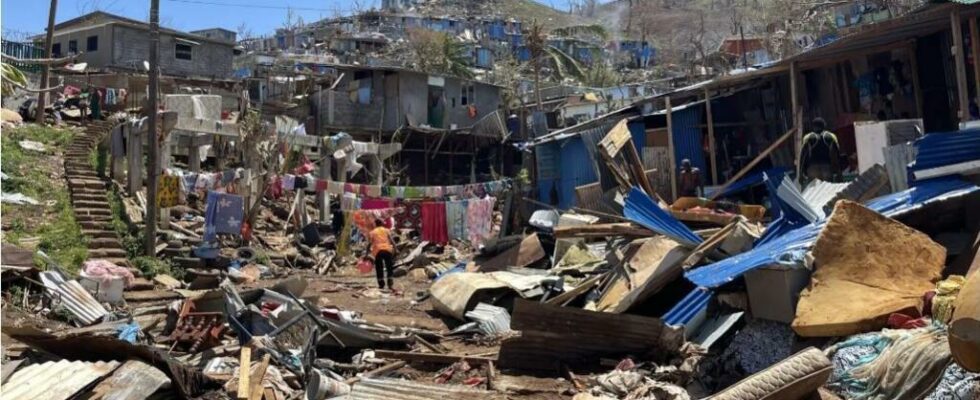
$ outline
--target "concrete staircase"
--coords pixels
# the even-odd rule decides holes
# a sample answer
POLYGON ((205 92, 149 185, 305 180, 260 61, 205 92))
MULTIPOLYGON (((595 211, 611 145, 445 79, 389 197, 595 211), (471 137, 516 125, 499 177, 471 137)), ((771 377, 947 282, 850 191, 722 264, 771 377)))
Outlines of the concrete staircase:
POLYGON ((99 176, 90 162, 90 154, 109 133, 114 125, 109 121, 91 121, 82 134, 74 137, 65 154, 65 170, 72 204, 76 219, 82 229, 83 234, 88 237, 89 257, 95 259, 105 259, 120 266, 130 267, 124 247, 111 226, 112 215, 108 197, 107 186, 108 182, 99 176))

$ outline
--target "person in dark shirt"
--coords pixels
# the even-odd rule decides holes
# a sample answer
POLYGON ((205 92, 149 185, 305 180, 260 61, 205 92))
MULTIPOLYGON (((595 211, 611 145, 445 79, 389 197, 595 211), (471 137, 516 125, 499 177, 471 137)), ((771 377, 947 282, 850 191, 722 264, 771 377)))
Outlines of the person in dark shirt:
POLYGON ((836 135, 826 129, 826 122, 821 118, 815 118, 812 123, 813 131, 804 136, 800 156, 801 168, 807 180, 819 179, 825 181, 838 181, 840 174, 840 164, 839 160, 840 154, 839 144, 836 135))
POLYGON ((693 167, 689 159, 683 159, 681 162, 681 167, 678 186, 680 191, 679 195, 685 197, 700 197, 701 193, 703 193, 703 184, 699 168, 693 167))

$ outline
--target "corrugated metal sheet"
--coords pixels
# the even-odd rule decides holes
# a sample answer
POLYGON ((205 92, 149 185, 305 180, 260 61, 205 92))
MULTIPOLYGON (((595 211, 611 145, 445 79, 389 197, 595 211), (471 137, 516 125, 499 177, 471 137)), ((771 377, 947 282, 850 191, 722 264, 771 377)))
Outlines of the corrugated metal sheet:
POLYGON ((594 164, 581 137, 574 137, 560 143, 559 182, 559 208, 568 209, 576 204, 575 191, 576 187, 595 182, 598 180, 594 164))
POLYGON ((353 386, 351 393, 343 398, 353 400, 396 400, 469 399, 503 400, 507 398, 505 394, 476 389, 461 385, 431 384, 395 379, 381 379, 365 378, 353 386))
POLYGON ((680 221, 662 209, 648 196, 641 190, 634 187, 627 196, 624 211, 625 217, 655 232, 662 234, 689 246, 695 246, 703 241, 700 237, 680 221))
POLYGON ((60 301, 68 310, 75 317, 84 325, 90 325, 102 319, 108 312, 99 302, 80 285, 77 281, 71 280, 66 281, 61 274, 55 271, 46 271, 39 274, 42 282, 45 286, 49 294, 53 297, 55 301, 60 301))
POLYGON ((694 167, 698 168, 704 173, 708 170, 705 162, 702 129, 700 128, 702 107, 689 107, 682 110, 672 112, 672 134, 675 151, 675 162, 678 164, 674 167, 678 169, 683 159, 689 159, 694 167))
POLYGON ((774 205, 778 207, 781 213, 781 217, 796 222, 802 222, 811 223, 819 220, 824 217, 823 213, 817 211, 810 207, 806 200, 800 192, 794 181, 788 177, 783 176, 781 180, 767 178, 766 182, 771 194, 775 194, 771 199, 774 205), (776 187, 776 182, 780 183, 776 187))
POLYGON ((783 167, 774 167, 767 170, 756 172, 748 175, 732 183, 720 194, 714 196, 714 190, 710 190, 706 188, 706 196, 724 197, 750 187, 764 183, 764 175, 777 179, 779 177, 786 174, 790 169, 783 167))
POLYGON ((479 303, 474 310, 464 313, 467 318, 477 322, 482 333, 486 335, 494 335, 511 331, 510 324, 511 319, 506 309, 504 308, 484 303, 479 303))
POLYGON ((823 207, 825 213, 829 215, 832 210, 835 203, 842 199, 847 199, 852 201, 861 202, 883 195, 890 193, 890 186, 888 183, 888 175, 886 169, 879 164, 875 164, 860 174, 826 204, 823 207))
MULTIPOLYGON (((980 128, 971 129, 945 133, 931 133, 917 140, 914 144, 917 150, 915 161, 909 165, 909 169, 917 180, 925 177, 942 176, 929 173, 932 169, 980 160, 980 128)), ((960 171, 952 171, 956 173, 960 171)))
POLYGON ((908 189, 908 164, 914 161, 916 152, 915 147, 909 143, 903 143, 898 145, 888 146, 883 150, 886 164, 885 167, 887 171, 892 192, 902 191, 908 189))
POLYGON ((148 364, 135 360, 131 360, 126 362, 109 377, 98 384, 91 392, 102 396, 101 400, 141 400, 149 397, 163 386, 170 383, 170 379, 160 370, 148 364))
POLYGON ((78 392, 112 371, 119 366, 119 362, 114 361, 106 362, 90 362, 62 360, 30 365, 15 372, 4 385, 0 397, 6 400, 32 399, 63 400, 71 398, 78 392))
POLYGON ((665 323, 669 325, 676 326, 685 325, 706 308, 714 293, 706 288, 699 287, 694 289, 664 315, 662 318, 665 323))
MULTIPOLYGON (((732 281, 751 269, 771 264, 790 253, 799 250, 808 250, 816 239, 826 220, 821 221, 791 230, 782 235, 774 236, 747 252, 739 254, 721 261, 686 272, 685 277, 699 286, 714 288, 732 281)), ((938 179, 922 183, 908 190, 880 197, 867 202, 866 206, 886 216, 894 218, 934 202, 967 195, 980 189, 974 184, 957 179, 938 179)))
POLYGON ((499 364, 501 368, 559 372, 562 365, 568 365, 574 368, 584 365, 594 366, 593 362, 604 357, 616 357, 628 354, 644 354, 653 350, 665 355, 676 353, 683 342, 683 333, 666 325, 660 319, 627 314, 619 314, 589 311, 577 308, 554 306, 520 299, 515 302, 512 320, 512 329, 521 331, 521 336, 507 339, 502 344, 499 355, 499 364))
POLYGON ((823 207, 841 191, 847 187, 850 183, 841 183, 827 182, 816 179, 809 183, 802 193, 803 200, 810 206, 810 208, 819 214, 822 219, 826 216, 823 207))

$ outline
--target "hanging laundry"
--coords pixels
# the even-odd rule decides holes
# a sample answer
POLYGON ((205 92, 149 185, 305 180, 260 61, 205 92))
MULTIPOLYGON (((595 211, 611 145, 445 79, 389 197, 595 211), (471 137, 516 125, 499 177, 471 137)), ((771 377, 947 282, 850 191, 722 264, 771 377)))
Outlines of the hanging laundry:
POLYGON ((448 235, 450 240, 468 240, 467 225, 467 206, 468 202, 464 199, 459 201, 451 201, 446 203, 447 225, 448 235))
POLYGON ((282 176, 282 185, 284 190, 289 191, 293 191, 295 187, 296 175, 287 174, 282 176))
POLYGON ((422 240, 438 244, 444 244, 448 242, 448 238, 446 218, 446 208, 444 202, 426 202, 422 204, 421 214, 422 220, 421 232, 422 231, 422 240))
POLYGON ((203 173, 199 174, 197 180, 195 184, 195 191, 200 192, 210 191, 210 190, 214 189, 216 180, 216 175, 211 173, 203 173))
POLYGON ((493 214, 493 207, 496 200, 492 197, 488 197, 483 199, 468 200, 467 211, 467 225, 469 239, 473 247, 477 248, 482 244, 484 240, 490 238, 491 234, 493 214))
POLYGON ((401 211, 395 215, 395 221, 398 229, 420 230, 422 220, 421 213, 421 202, 408 200, 399 199, 395 204, 395 207, 401 209, 401 211))
POLYGON ((353 222, 360 232, 365 235, 376 227, 375 220, 380 220, 384 222, 384 226, 391 229, 391 224, 390 222, 393 216, 401 210, 394 208, 385 208, 383 209, 365 209, 357 210, 351 213, 351 217, 353 218, 353 222))
POLYGON ((276 176, 270 179, 270 181, 267 187, 266 186, 265 196, 273 199, 277 199, 281 197, 283 193, 284 185, 284 177, 276 176))
POLYGON ((347 211, 357 210, 357 207, 358 200, 357 196, 351 193, 346 193, 341 196, 341 209, 347 211))
POLYGON ((162 208, 174 207, 174 206, 178 205, 180 189, 180 178, 172 175, 163 175, 159 177, 158 184, 158 189, 156 201, 157 207, 162 208))
POLYGON ((361 205, 361 209, 367 210, 380 209, 391 208, 393 204, 391 200, 387 199, 373 198, 369 198, 367 199, 362 199, 361 205))
POLYGON ((210 241, 214 239, 218 233, 235 234, 239 234, 241 230, 241 226, 244 216, 244 202, 242 196, 211 191, 207 195, 207 206, 205 216, 205 232, 204 239, 210 241))

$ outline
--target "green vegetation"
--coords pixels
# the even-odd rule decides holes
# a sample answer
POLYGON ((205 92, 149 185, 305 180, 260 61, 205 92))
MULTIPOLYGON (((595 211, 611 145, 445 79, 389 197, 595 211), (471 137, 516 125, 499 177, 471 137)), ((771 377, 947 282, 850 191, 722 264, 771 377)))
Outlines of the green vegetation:
POLYGON ((74 216, 68 191, 58 172, 63 168, 61 160, 50 155, 22 149, 17 143, 22 140, 39 141, 48 147, 48 153, 64 150, 74 134, 68 130, 32 125, 22 127, 5 129, 0 144, 2 170, 9 177, 3 180, 2 188, 4 192, 22 193, 37 200, 40 205, 24 205, 2 204, 2 211, 5 224, 10 228, 4 231, 3 241, 16 244, 28 238, 36 238, 38 249, 43 251, 68 270, 75 271, 87 258, 86 241, 74 216))
POLYGON ((168 261, 146 256, 141 256, 130 259, 130 261, 134 267, 141 271, 144 277, 151 278, 159 274, 167 274, 172 276, 177 279, 183 279, 185 274, 185 270, 176 267, 168 261))
POLYGON ((114 190, 107 192, 112 215, 111 225, 116 234, 120 239, 129 260, 133 267, 141 271, 143 276, 149 279, 159 274, 167 274, 181 280, 185 274, 184 270, 175 266, 168 260, 162 260, 144 255, 143 240, 144 236, 142 231, 135 229, 131 229, 126 220, 124 207, 120 195, 114 190))

